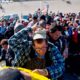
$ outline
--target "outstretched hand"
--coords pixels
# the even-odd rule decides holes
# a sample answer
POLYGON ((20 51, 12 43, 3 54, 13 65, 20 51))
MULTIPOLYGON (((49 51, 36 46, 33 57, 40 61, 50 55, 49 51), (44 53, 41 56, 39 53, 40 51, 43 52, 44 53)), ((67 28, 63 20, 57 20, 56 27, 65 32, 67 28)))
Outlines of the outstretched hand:
POLYGON ((37 73, 44 76, 48 76, 48 71, 45 69, 36 69, 31 72, 36 73, 37 73))

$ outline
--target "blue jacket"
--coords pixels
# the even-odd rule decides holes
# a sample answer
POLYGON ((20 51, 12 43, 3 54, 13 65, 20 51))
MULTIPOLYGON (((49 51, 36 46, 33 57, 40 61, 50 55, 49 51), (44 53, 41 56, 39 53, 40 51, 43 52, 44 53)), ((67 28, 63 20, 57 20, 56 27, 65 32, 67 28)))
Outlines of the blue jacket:
MULTIPOLYGON (((28 34, 28 30, 24 29, 20 31, 19 32, 14 34, 9 40, 9 44, 12 49, 15 53, 15 58, 14 63, 15 61, 14 65, 21 67, 26 67, 24 65, 31 59, 29 54, 31 50, 32 42, 31 42, 28 34)), ((49 43, 48 42, 49 47, 48 45, 49 49, 48 47, 49 54, 48 52, 50 58, 52 62, 52 64, 48 66, 45 67, 48 71, 50 75, 52 80, 54 79, 55 80, 63 74, 64 70, 64 61, 63 57, 62 57, 60 52, 59 51, 53 44, 49 43)))

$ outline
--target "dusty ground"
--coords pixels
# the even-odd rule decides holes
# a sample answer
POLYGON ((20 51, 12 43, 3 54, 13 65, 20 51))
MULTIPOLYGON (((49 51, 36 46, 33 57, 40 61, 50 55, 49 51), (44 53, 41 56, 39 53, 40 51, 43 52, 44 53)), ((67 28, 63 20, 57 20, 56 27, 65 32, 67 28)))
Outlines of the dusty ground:
POLYGON ((67 12, 77 12, 75 13, 80 12, 80 0, 69 0, 73 3, 69 4, 68 4, 64 1, 66 0, 47 0, 45 3, 45 0, 41 1, 34 1, 20 2, 21 3, 17 2, 13 3, 14 2, 8 3, 1 3, 4 9, 3 13, 0 9, 0 16, 8 14, 12 14, 16 13, 20 15, 23 14, 33 13, 33 12, 37 10, 37 8, 43 8, 43 7, 45 4, 46 3, 50 4, 49 5, 49 11, 58 12, 58 11, 66 13, 67 12))

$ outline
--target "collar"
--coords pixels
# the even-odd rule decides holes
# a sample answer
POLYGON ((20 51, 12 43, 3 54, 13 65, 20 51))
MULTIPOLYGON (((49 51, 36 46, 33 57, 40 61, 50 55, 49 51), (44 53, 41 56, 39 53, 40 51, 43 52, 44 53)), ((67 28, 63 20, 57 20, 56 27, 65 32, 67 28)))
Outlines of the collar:
POLYGON ((45 59, 45 55, 43 56, 41 56, 37 53, 35 53, 35 56, 42 59, 45 59))

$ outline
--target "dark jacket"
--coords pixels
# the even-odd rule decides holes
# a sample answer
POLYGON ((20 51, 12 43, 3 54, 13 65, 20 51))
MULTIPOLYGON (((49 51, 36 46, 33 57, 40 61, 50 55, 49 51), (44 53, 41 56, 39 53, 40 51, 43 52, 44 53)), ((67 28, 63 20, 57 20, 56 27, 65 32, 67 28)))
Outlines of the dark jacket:
POLYGON ((65 39, 62 35, 58 40, 53 40, 48 34, 48 40, 52 43, 58 48, 62 55, 64 50, 65 49, 66 43, 65 39))
POLYGON ((6 65, 9 66, 11 66, 12 61, 14 58, 14 53, 11 49, 10 47, 7 52, 6 50, 2 48, 1 51, 1 61, 4 60, 6 61, 6 65))
MULTIPOLYGON (((19 67, 25 67, 25 64, 27 64, 28 61, 32 60, 32 57, 35 57, 35 56, 30 56, 30 53, 31 53, 31 55, 33 55, 35 53, 30 51, 32 51, 31 45, 32 46, 32 42, 29 40, 28 30, 24 29, 15 34, 9 39, 9 44, 11 48, 13 49, 14 52, 15 52, 15 60, 14 61, 15 62, 14 65, 19 66, 19 67)), ((52 80, 57 79, 58 77, 61 76, 64 71, 64 60, 63 57, 61 56, 61 54, 58 49, 52 44, 51 43, 48 43, 48 45, 49 47, 48 47, 48 50, 49 51, 47 56, 45 54, 46 58, 47 58, 47 60, 46 61, 48 61, 48 62, 45 62, 49 64, 46 64, 46 66, 45 69, 47 69, 50 75, 50 76, 52 80), (48 59, 51 59, 48 61, 48 59), (49 63, 49 61, 52 61, 49 63), (46 57, 49 57, 49 58, 46 57)), ((31 66, 33 66, 31 65, 31 66)), ((27 66, 26 67, 27 68, 27 66)), ((46 53, 47 54, 47 53, 46 53)), ((36 69, 36 68, 35 69, 36 69)))

